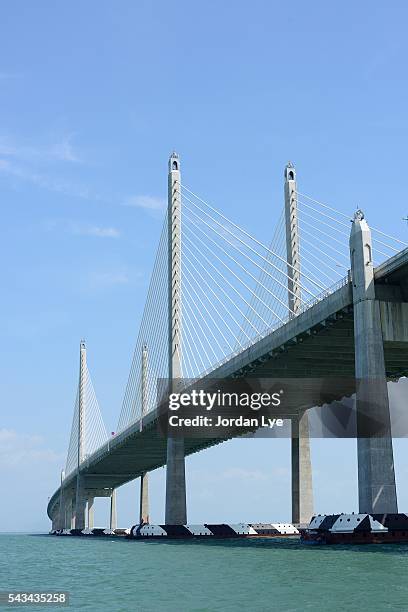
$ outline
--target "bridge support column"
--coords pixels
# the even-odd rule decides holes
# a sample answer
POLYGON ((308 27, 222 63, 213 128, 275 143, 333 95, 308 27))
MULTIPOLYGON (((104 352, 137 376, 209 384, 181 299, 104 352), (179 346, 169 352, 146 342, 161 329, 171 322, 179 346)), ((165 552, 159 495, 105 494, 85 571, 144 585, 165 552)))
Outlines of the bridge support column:
POLYGON ((308 413, 306 411, 297 418, 292 418, 291 423, 292 432, 291 447, 292 498, 292 522, 296 524, 308 524, 314 512, 313 505, 313 497, 312 474, 310 454, 309 431, 308 413))
POLYGON ((88 496, 87 507, 87 525, 90 530, 94 529, 94 497, 93 496, 89 497, 88 496))
POLYGON ((113 530, 117 529, 117 520, 116 499, 116 490, 114 489, 113 488, 110 500, 110 529, 113 530))
MULTIPOLYGON (((169 254, 168 267, 169 301, 169 381, 172 390, 177 384, 177 380, 182 377, 181 366, 182 343, 181 277, 181 194, 180 162, 177 154, 173 153, 170 157, 169 162, 168 193, 168 232, 169 254)), ((166 524, 187 524, 184 441, 181 437, 168 437, 167 444, 166 499, 165 520, 166 524)))
POLYGON ((185 467, 184 446, 184 439, 176 437, 172 438, 169 437, 167 443, 167 462, 166 485, 166 501, 165 524, 187 524, 186 501, 185 467))
MULTIPOLYGON (((292 522, 298 524, 309 523, 314 511, 313 497, 312 474, 308 418, 307 411, 298 417, 292 418, 291 425, 292 429, 291 450, 292 522)), ((288 285, 288 303, 290 311, 290 316, 295 316, 300 312, 301 304, 300 262, 298 220, 296 171, 290 161, 285 169, 285 210, 287 267, 288 285)))
POLYGON ((61 530, 65 528, 65 510, 64 495, 63 482, 65 477, 65 473, 63 469, 61 472, 60 485, 59 507, 58 518, 58 525, 57 529, 61 530))
POLYGON ((65 527, 66 529, 70 529, 74 528, 73 504, 73 499, 71 497, 66 503, 65 510, 64 515, 65 513, 65 527))
POLYGON ((86 509, 87 501, 86 494, 81 485, 76 491, 75 503, 74 508, 74 516, 73 521, 75 529, 85 529, 86 509))
POLYGON ((140 486, 140 505, 139 520, 139 524, 149 524, 149 505, 148 482, 148 473, 144 473, 141 477, 140 486))
POLYGON ((363 513, 397 513, 397 504, 391 426, 382 334, 379 302, 375 298, 374 272, 373 267, 371 233, 361 210, 355 213, 350 236, 350 248, 353 292, 354 314, 355 368, 357 387, 356 397, 357 419, 357 430, 359 511, 363 513))

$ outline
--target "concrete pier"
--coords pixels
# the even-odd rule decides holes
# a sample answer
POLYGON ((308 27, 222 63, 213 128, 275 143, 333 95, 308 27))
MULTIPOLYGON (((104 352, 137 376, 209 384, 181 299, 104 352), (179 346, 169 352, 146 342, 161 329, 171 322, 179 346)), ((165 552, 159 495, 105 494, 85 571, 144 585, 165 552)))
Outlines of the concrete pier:
POLYGON ((110 529, 113 530, 117 529, 117 519, 116 498, 116 490, 114 489, 111 494, 110 501, 110 529))
POLYGON ((74 512, 74 516, 73 521, 75 529, 85 529, 87 498, 86 494, 81 485, 77 490, 75 499, 74 512))
POLYGON ((166 503, 165 524, 183 525, 187 523, 186 500, 185 465, 184 450, 184 439, 177 437, 173 438, 169 437, 167 443, 167 462, 166 485, 166 503))
POLYGON ((70 499, 66 501, 65 512, 65 527, 66 529, 70 529, 74 528, 73 506, 73 501, 74 500, 70 499))
MULTIPOLYGON (((65 476, 64 470, 62 470, 60 478, 60 488, 59 503, 58 520, 56 524, 56 529, 63 530, 66 526, 66 513, 64 500, 64 496, 63 483, 65 476)), ((53 517, 53 524, 55 519, 53 517)))
POLYGON ((88 513, 87 519, 87 523, 88 529, 93 529, 94 527, 94 498, 95 497, 92 496, 88 497, 87 508, 87 515, 88 513))
POLYGON ((140 488, 140 506, 139 519, 139 523, 148 524, 149 522, 149 503, 148 480, 148 473, 144 473, 141 477, 140 488))
POLYGON ((380 310, 380 304, 375 294, 371 233, 361 210, 355 213, 350 236, 350 246, 354 315, 355 373, 357 381, 356 406, 357 408, 359 513, 398 513, 389 407, 380 310))
POLYGON ((310 449, 308 414, 306 410, 298 419, 292 417, 291 424, 292 429, 291 452, 292 494, 292 523, 304 525, 309 523, 314 513, 313 502, 313 488, 310 449))

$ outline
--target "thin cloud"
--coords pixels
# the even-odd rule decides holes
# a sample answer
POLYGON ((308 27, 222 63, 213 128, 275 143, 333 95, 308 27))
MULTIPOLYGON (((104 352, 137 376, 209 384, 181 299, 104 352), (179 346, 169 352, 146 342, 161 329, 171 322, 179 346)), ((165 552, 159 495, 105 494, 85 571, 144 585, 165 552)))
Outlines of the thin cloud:
POLYGON ((5 80, 10 80, 20 78, 22 75, 20 73, 16 73, 0 72, 0 81, 5 80))
POLYGON ((121 267, 102 270, 91 270, 87 276, 85 290, 97 291, 97 292, 115 288, 124 287, 128 285, 136 285, 144 286, 145 282, 145 273, 140 270, 130 270, 125 266, 121 267))
POLYGON ((256 469, 248 469, 236 466, 238 467, 231 467, 224 470, 220 470, 216 473, 210 470, 200 469, 202 470, 194 470, 194 476, 198 479, 207 484, 212 483, 239 482, 248 481, 253 482, 272 481, 276 478, 286 480, 290 475, 289 470, 285 467, 274 466, 274 467, 268 470, 256 469))
POLYGON ((71 230, 74 234, 91 236, 101 238, 119 238, 121 234, 119 230, 113 227, 109 227, 91 226, 92 227, 80 228, 76 227, 71 230))
POLYGON ((58 143, 49 148, 48 151, 51 157, 55 158, 57 160, 72 162, 76 162, 77 163, 82 161, 82 159, 78 153, 74 148, 72 144, 72 135, 70 135, 65 137, 58 143))
POLYGON ((250 481, 259 480, 268 480, 268 474, 261 470, 249 470, 237 467, 232 467, 228 469, 221 472, 221 478, 228 479, 235 479, 240 481, 247 480, 252 480, 250 481))
POLYGON ((28 182, 46 190, 66 195, 80 198, 88 200, 102 200, 99 196, 93 193, 86 187, 74 184, 65 180, 58 178, 54 178, 42 173, 37 172, 4 158, 0 158, 0 172, 13 178, 28 182))
POLYGON ((0 468, 31 465, 34 463, 60 463, 62 456, 56 453, 51 449, 45 447, 43 437, 20 433, 13 430, 4 429, 0 429, 0 468))
POLYGON ((131 196, 126 199, 124 203, 125 206, 135 207, 145 209, 151 211, 161 211, 165 210, 167 204, 165 199, 158 197, 146 195, 138 195, 134 196, 131 196))
POLYGON ((119 285, 125 285, 129 283, 129 277, 127 273, 123 271, 111 271, 109 272, 102 272, 93 274, 90 280, 91 288, 96 289, 101 289, 119 285))
POLYGON ((72 133, 62 137, 59 141, 46 145, 21 144, 13 139, 5 137, 0 137, 0 173, 13 179, 31 183, 46 190, 89 200, 101 200, 98 196, 91 193, 89 189, 58 177, 53 177, 40 169, 56 163, 77 163, 83 161, 72 145, 72 133))
POLYGON ((56 142, 45 145, 32 145, 22 144, 10 138, 0 138, 0 155, 16 159, 20 161, 29 162, 47 162, 52 161, 56 162, 60 161, 65 162, 83 162, 82 158, 72 144, 73 134, 65 135, 56 142))

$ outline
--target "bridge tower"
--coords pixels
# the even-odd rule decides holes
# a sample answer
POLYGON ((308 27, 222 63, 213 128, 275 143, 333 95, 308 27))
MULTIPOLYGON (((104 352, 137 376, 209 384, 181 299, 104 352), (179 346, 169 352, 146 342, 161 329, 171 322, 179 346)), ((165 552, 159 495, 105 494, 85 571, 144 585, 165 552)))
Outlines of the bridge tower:
POLYGON ((380 306, 375 294, 374 272, 372 254, 371 232, 362 211, 358 209, 354 216, 350 237, 350 247, 354 316, 355 372, 357 387, 356 397, 357 419, 357 436, 359 507, 360 513, 398 513, 397 503, 388 392, 385 367, 383 338, 381 325, 380 306))
MULTIPOLYGON (((142 417, 140 421, 140 426, 142 429, 143 417, 147 414, 148 408, 148 363, 148 350, 147 345, 144 345, 142 349, 141 385, 142 393, 142 417)), ((144 472, 141 476, 140 487, 140 501, 139 524, 149 524, 149 507, 148 484, 148 473, 144 472)))
POLYGON ((296 172, 292 163, 288 162, 285 171, 285 183, 284 187, 285 197, 285 216, 286 238, 286 244, 288 287, 288 300, 290 311, 293 317, 299 313, 301 305, 300 266, 300 252, 299 245, 298 220, 297 191, 296 172))
MULTIPOLYGON (((292 433, 291 440, 292 506, 292 522, 298 524, 308 523, 313 515, 313 493, 308 414, 304 412, 291 420, 292 433)), ((300 261, 296 172, 294 167, 290 161, 285 168, 285 182, 284 186, 285 202, 286 250, 288 264, 287 268, 288 282, 288 300, 291 316, 295 316, 300 312, 301 304, 300 261)))
MULTIPOLYGON (((169 347, 169 382, 173 390, 182 375, 181 365, 182 345, 181 277, 181 185, 180 162, 178 154, 173 152, 169 160, 168 189, 168 249, 169 317, 168 343, 169 347)), ((187 524, 184 442, 184 438, 176 436, 169 436, 167 440, 166 498, 165 519, 166 524, 187 524)))
POLYGON ((116 489, 112 489, 110 497, 110 530, 114 530, 117 529, 117 516, 116 489))
POLYGON ((86 497, 80 473, 80 466, 84 458, 85 446, 85 421, 86 399, 87 370, 86 361, 86 348, 85 341, 80 341, 80 358, 79 381, 78 428, 77 468, 77 478, 76 487, 75 506, 74 527, 77 529, 85 529, 85 521, 86 497))

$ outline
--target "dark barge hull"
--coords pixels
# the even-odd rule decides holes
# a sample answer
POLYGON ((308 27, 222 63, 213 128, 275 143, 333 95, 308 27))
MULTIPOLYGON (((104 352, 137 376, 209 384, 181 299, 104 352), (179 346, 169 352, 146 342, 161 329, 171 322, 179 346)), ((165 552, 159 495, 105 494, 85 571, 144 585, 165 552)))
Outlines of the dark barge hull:
POLYGON ((366 544, 395 544, 408 543, 408 515, 401 513, 390 513, 356 514, 321 515, 314 516, 308 527, 301 532, 301 539, 303 543, 322 544, 344 544, 348 545, 353 544, 361 545, 366 544))
POLYGON ((396 532, 380 534, 364 533, 343 533, 333 534, 329 533, 325 534, 301 534, 301 541, 305 543, 322 544, 361 544, 393 544, 408 543, 408 532, 396 532))
POLYGON ((129 529, 118 529, 114 530, 106 529, 94 529, 90 530, 68 529, 50 531, 51 535, 64 536, 73 536, 89 538, 96 537, 103 537, 107 538, 118 537, 135 540, 153 540, 174 539, 181 540, 204 539, 281 538, 299 538, 300 532, 293 524, 287 523, 264 524, 259 523, 253 524, 208 524, 186 525, 154 525, 148 524, 136 525, 129 529))

